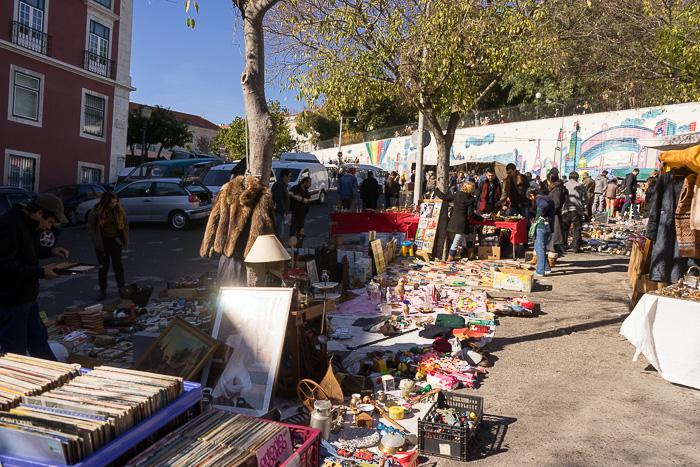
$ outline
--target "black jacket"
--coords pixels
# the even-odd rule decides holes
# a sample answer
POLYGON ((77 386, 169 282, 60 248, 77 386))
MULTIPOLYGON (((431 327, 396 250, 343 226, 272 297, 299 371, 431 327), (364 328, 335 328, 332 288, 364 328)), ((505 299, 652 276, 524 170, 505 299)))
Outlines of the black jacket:
POLYGON ((290 200, 288 192, 287 184, 283 179, 278 179, 273 185, 271 189, 272 198, 275 206, 275 213, 285 216, 289 213, 290 207, 290 200))
POLYGON ((625 195, 632 195, 636 196, 637 184, 637 177, 633 173, 629 173, 626 177, 624 182, 625 190, 625 195))
POLYGON ((373 209, 377 209, 377 203, 379 196, 379 187, 376 178, 372 177, 364 180, 360 189, 361 198, 366 208, 373 209))
POLYGON ((461 234, 469 234, 469 219, 475 210, 476 202, 476 196, 460 191, 453 194, 446 195, 436 187, 435 192, 436 196, 446 202, 452 202, 453 206, 452 213, 447 226, 447 231, 452 233, 461 234))
POLYGON ((392 177, 387 177, 385 184, 385 197, 390 199, 393 198, 399 198, 400 194, 400 187, 398 182, 392 177))
POLYGON ((289 191, 290 195, 290 200, 291 212, 293 217, 300 218, 305 218, 308 213, 309 209, 309 203, 302 200, 306 199, 310 199, 310 195, 309 190, 303 190, 300 183, 292 187, 289 191))
POLYGON ((521 179, 521 183, 516 183, 517 176, 512 178, 505 178, 503 190, 501 197, 501 203, 504 204, 506 199, 509 198, 511 207, 519 207, 526 206, 530 204, 526 194, 527 189, 530 188, 530 178, 525 174, 520 174, 521 179), (505 184, 510 183, 509 189, 507 191, 505 184))
POLYGON ((567 240, 564 234, 562 215, 562 208, 568 196, 568 190, 560 180, 549 187, 549 196, 554 203, 555 208, 553 234, 553 245, 566 245, 567 240))
POLYGON ((20 206, 14 205, 11 211, 0 217, 0 306, 12 306, 31 302, 37 299, 39 288, 39 279, 44 278, 44 270, 38 266, 38 259, 51 257, 51 248, 39 246, 36 227, 39 225, 25 213, 20 206))

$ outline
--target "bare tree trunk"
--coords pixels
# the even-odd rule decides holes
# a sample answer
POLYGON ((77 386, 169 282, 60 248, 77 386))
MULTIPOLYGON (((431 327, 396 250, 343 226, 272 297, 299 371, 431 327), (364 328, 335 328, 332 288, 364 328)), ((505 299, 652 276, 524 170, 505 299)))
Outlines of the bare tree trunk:
POLYGON ((241 79, 246 115, 248 120, 250 152, 249 167, 253 175, 258 176, 265 186, 269 183, 275 136, 276 132, 276 126, 269 112, 265 95, 265 78, 263 18, 266 12, 280 0, 239 0, 234 2, 238 7, 241 13, 244 29, 245 66, 241 79))
POLYGON ((440 190, 446 193, 449 189, 450 167, 450 153, 454 140, 456 129, 461 116, 458 112, 452 112, 449 119, 446 130, 444 132, 434 111, 431 107, 423 110, 429 128, 437 145, 437 168, 436 172, 437 178, 437 185, 440 190))

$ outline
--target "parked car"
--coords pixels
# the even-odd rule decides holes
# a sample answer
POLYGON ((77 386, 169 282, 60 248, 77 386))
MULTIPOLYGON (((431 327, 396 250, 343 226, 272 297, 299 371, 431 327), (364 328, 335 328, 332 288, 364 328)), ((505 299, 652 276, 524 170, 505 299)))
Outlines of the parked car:
POLYGON ((50 193, 55 195, 60 198, 64 206, 64 213, 68 219, 70 225, 76 225, 79 221, 75 211, 78 204, 84 201, 100 197, 106 190, 101 184, 86 184, 77 184, 62 186, 45 190, 45 193, 50 193))
MULTIPOLYGON (((232 178, 230 172, 238 163, 214 165, 206 162, 201 162, 190 167, 182 179, 184 181, 197 181, 208 188, 212 193, 215 199, 222 186, 232 178)), ((270 176, 269 189, 276 180, 274 171, 271 171, 270 176)))
POLYGON ((328 191, 329 183, 327 170, 322 164, 318 163, 294 162, 273 162, 272 169, 278 179, 282 170, 286 168, 291 171, 291 178, 288 189, 301 182, 299 181, 307 176, 311 178, 311 184, 309 191, 312 201, 316 201, 320 204, 324 204, 328 191))
MULTIPOLYGON (((211 191, 198 182, 184 183, 179 179, 164 179, 160 178, 133 182, 115 192, 124 208, 130 222, 167 222, 173 229, 180 230, 184 229, 193 221, 203 220, 207 218, 211 211, 213 197, 211 191)), ((78 207, 78 216, 87 223, 90 210, 97 204, 98 199, 82 202, 78 207)))
POLYGON ((346 170, 352 167, 356 169, 355 175, 358 181, 358 188, 367 177, 368 171, 372 171, 374 177, 378 180, 379 190, 380 194, 384 192, 384 186, 385 180, 388 174, 385 170, 379 167, 365 164, 351 164, 343 164, 342 168, 346 170))
MULTIPOLYGON (((0 186, 0 217, 6 213, 16 204, 27 205, 33 200, 35 193, 23 189, 18 187, 8 186, 0 186)), ((61 223, 55 223, 51 229, 39 231, 37 234, 41 245, 47 247, 52 248, 55 246, 57 238, 61 230, 61 223)))
POLYGON ((189 167, 202 162, 213 162, 217 164, 221 164, 221 160, 217 158, 200 158, 196 159, 165 160, 159 161, 147 162, 136 167, 124 177, 119 177, 115 186, 115 192, 132 182, 140 180, 162 178, 182 178, 189 167))

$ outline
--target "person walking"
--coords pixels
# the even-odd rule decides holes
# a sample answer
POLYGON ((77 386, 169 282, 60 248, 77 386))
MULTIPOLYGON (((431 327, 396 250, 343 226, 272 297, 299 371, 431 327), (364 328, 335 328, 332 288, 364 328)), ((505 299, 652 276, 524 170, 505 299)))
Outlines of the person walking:
POLYGON ((33 357, 51 360, 57 360, 48 343, 48 333, 40 316, 37 299, 40 279, 52 280, 60 277, 55 271, 55 265, 38 266, 39 259, 53 257, 68 258, 69 252, 63 248, 50 248, 39 245, 37 231, 50 229, 55 222, 68 223, 61 200, 53 194, 42 193, 26 206, 18 204, 13 205, 10 211, 0 217, 0 351, 24 355, 28 352, 33 357))
POLYGON ((581 183, 586 188, 588 199, 587 205, 585 207, 585 217, 586 221, 590 221, 592 214, 592 206, 594 198, 595 190, 595 181, 589 176, 588 172, 584 172, 582 176, 581 183))
POLYGON ((358 193, 358 183, 355 175, 356 171, 356 167, 350 167, 344 175, 339 178, 338 185, 338 194, 342 204, 342 208, 345 210, 350 210, 357 199, 358 193))
POLYGON ((535 253, 537 257, 536 268, 534 275, 539 276, 543 276, 552 271, 547 258, 547 246, 550 240, 552 232, 552 226, 554 222, 554 202, 549 196, 541 194, 540 190, 536 188, 528 188, 526 195, 536 208, 536 212, 531 229, 534 233, 534 243, 535 253))
POLYGON ((453 206, 452 213, 447 226, 447 232, 455 234, 449 252, 448 261, 453 261, 460 245, 466 246, 468 250, 469 260, 475 259, 473 244, 469 239, 471 232, 469 220, 475 209, 476 205, 476 199, 473 194, 476 187, 473 182, 465 182, 462 186, 461 191, 451 194, 446 195, 438 188, 435 189, 436 196, 446 202, 452 202, 453 206))
POLYGON ((592 208, 592 212, 595 213, 602 212, 604 209, 604 204, 605 198, 604 194, 607 183, 607 177, 608 173, 605 169, 594 179, 594 198, 592 208))
POLYGON ((477 205, 476 209, 479 214, 489 214, 496 210, 497 210, 499 201, 501 197, 501 186, 500 182, 496 176, 493 168, 487 168, 485 174, 485 178, 479 183, 475 193, 477 198, 477 205))
POLYGON ((572 248, 574 253, 581 253, 581 237, 584 213, 588 200, 587 190, 579 181, 579 176, 577 172, 570 172, 569 179, 565 184, 568 194, 563 210, 562 219, 564 223, 564 230, 565 238, 568 238, 570 226, 573 225, 572 240, 572 248))
POLYGON ((378 182, 374 176, 373 171, 369 170, 367 173, 367 178, 363 182, 360 188, 360 193, 363 204, 365 210, 369 209, 376 210, 379 196, 379 187, 378 182))
POLYGON ((639 169, 635 168, 631 173, 627 174, 624 183, 624 187, 625 201, 621 209, 621 217, 624 218, 628 206, 631 206, 630 217, 636 220, 640 219, 637 209, 636 197, 637 191, 637 176, 639 173, 639 169))
POLYGON ((290 188, 290 208, 292 217, 290 227, 289 237, 295 236, 297 238, 304 233, 305 219, 309 211, 310 197, 309 189, 311 185, 311 177, 304 177, 298 184, 290 188))
POLYGON ((606 186, 604 194, 605 198, 605 207, 609 217, 613 217, 614 212, 615 208, 615 201, 617 197, 618 187, 618 178, 614 177, 610 180, 609 180, 606 186))
POLYGON ((552 232, 552 251, 548 252, 548 262, 550 267, 554 267, 559 256, 564 253, 564 247, 567 243, 567 238, 565 232, 563 217, 562 217, 564 205, 568 197, 568 192, 566 188, 559 178, 558 172, 552 172, 549 174, 548 197, 553 201, 555 210, 554 213, 554 221, 550 229, 552 232))
POLYGON ((510 201, 510 206, 508 210, 508 215, 512 216, 519 215, 527 219, 529 210, 529 201, 525 194, 530 186, 530 181, 528 177, 519 172, 515 164, 509 163, 506 167, 507 177, 503 184, 503 190, 500 201, 503 210, 506 210, 506 201, 510 201))
POLYGON ((646 182, 645 201, 643 217, 648 219, 650 211, 651 200, 653 196, 655 191, 656 185, 659 179, 659 171, 654 169, 649 176, 646 182))
POLYGON ((288 185, 291 180, 291 170, 285 168, 280 171, 280 177, 276 180, 271 189, 272 198, 275 208, 275 214, 278 233, 279 237, 283 243, 286 238, 288 238, 286 230, 286 219, 290 209, 290 201, 288 189, 288 185))
POLYGON ((104 300, 106 296, 108 272, 111 262, 118 289, 125 286, 124 268, 122 262, 122 249, 128 249, 129 239, 129 225, 125 212, 119 203, 117 195, 113 192, 104 192, 99 201, 89 212, 87 223, 87 231, 95 247, 98 262, 101 266, 98 272, 98 280, 100 291, 96 301, 104 300))

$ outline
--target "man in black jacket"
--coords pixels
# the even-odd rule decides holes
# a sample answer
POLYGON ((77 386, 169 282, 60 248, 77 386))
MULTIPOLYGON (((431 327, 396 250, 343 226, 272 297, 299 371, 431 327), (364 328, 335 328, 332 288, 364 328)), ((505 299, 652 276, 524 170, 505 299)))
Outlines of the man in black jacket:
POLYGON ((513 216, 518 214, 525 218, 528 218, 529 206, 529 200, 526 195, 526 191, 530 188, 530 180, 528 176, 520 173, 515 164, 509 163, 506 167, 507 177, 503 183, 503 190, 500 201, 501 206, 505 211, 506 200, 510 201, 510 206, 507 214, 513 216))
POLYGON ((292 216, 289 236, 299 236, 302 232, 304 228, 305 220, 309 210, 310 196, 309 189, 311 185, 311 177, 304 177, 299 183, 290 189, 291 212, 292 216))
POLYGON ((48 343, 48 334, 39 314, 38 304, 36 300, 39 290, 39 279, 50 280, 61 277, 53 271, 55 266, 49 265, 40 268, 37 260, 53 256, 68 258, 68 251, 62 248, 50 248, 40 246, 37 234, 39 230, 49 229, 56 220, 66 224, 68 220, 63 213, 63 203, 54 194, 40 194, 29 206, 14 205, 11 211, 0 218, 0 349, 4 352, 9 352, 24 355, 29 351, 30 356, 52 360, 56 359, 48 343))
POLYGON ((361 198, 363 202, 364 209, 371 209, 376 210, 379 196, 379 188, 377 180, 373 177, 373 171, 369 170, 367 175, 367 179, 363 181, 360 190, 361 198))
POLYGON ((627 207, 631 204, 631 216, 636 220, 640 219, 637 209, 636 203, 637 181, 637 176, 639 173, 639 169, 635 168, 632 172, 627 175, 624 182, 626 199, 621 209, 621 217, 624 217, 627 207))
POLYGON ((394 171, 387 177, 385 184, 385 196, 387 203, 387 207, 398 206, 400 195, 400 190, 401 188, 398 181, 398 173, 394 171))
POLYGON ((286 217, 289 213, 290 205, 290 200, 288 190, 288 185, 291 180, 291 170, 285 168, 280 171, 280 177, 276 180, 271 189, 271 193, 275 208, 275 214, 278 233, 283 242, 287 238, 285 229, 286 217))

